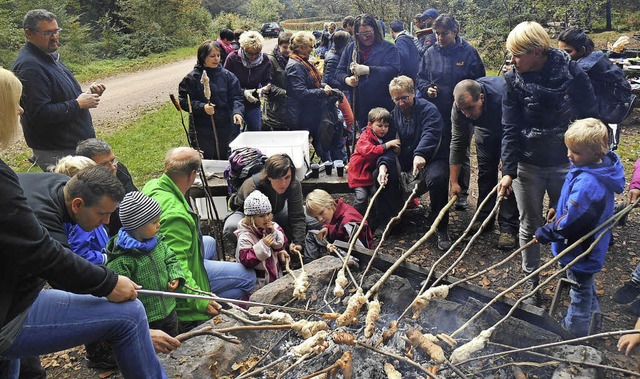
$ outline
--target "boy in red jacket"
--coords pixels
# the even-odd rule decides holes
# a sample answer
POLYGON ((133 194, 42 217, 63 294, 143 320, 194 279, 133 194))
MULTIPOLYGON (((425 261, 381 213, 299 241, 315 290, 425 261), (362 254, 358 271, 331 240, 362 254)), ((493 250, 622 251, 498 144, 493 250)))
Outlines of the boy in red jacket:
POLYGON ((368 201, 374 192, 374 181, 373 172, 376 168, 378 158, 387 150, 393 148, 400 149, 400 139, 395 139, 382 144, 382 139, 388 132, 390 123, 392 118, 390 113, 384 108, 378 107, 371 110, 368 114, 368 122, 367 126, 358 139, 355 150, 350 158, 348 174, 348 181, 349 187, 354 189, 355 197, 354 207, 360 214, 364 214, 366 210, 368 201))

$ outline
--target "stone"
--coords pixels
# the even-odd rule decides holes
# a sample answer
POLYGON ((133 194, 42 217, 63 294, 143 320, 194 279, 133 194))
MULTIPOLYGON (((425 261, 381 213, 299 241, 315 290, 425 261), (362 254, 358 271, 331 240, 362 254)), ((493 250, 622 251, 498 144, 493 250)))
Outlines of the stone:
MULTIPOLYGON (((582 362, 602 364, 603 358, 602 353, 593 347, 583 346, 564 345, 554 350, 552 355, 559 358, 582 362)), ((561 363, 556 369, 551 379, 592 379, 604 377, 604 372, 600 369, 582 365, 576 365, 565 363, 561 363)))

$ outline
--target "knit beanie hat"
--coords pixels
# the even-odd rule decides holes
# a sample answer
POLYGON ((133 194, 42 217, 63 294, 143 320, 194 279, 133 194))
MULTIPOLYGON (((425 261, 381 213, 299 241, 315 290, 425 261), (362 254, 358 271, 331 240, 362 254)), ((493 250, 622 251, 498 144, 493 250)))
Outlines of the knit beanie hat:
POLYGON ((119 207, 119 216, 124 229, 128 231, 136 229, 145 225, 153 220, 161 214, 161 209, 157 201, 138 191, 134 191, 126 194, 119 207))
POLYGON ((259 191, 255 190, 245 199, 244 206, 244 212, 246 216, 267 214, 272 212, 272 208, 268 197, 259 191))

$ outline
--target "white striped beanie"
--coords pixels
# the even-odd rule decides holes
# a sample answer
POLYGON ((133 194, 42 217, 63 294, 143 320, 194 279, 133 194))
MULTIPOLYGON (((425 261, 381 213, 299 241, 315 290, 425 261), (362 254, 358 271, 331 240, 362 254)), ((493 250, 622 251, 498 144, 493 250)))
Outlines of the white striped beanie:
POLYGON ((128 231, 137 229, 145 225, 153 220, 161 214, 161 209, 157 201, 138 191, 134 191, 126 194, 119 207, 119 215, 123 228, 128 231))

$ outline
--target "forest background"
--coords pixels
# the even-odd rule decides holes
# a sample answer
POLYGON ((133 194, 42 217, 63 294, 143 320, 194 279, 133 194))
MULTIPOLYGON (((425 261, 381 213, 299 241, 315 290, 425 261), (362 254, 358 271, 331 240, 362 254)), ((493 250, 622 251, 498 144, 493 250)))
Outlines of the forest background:
POLYGON ((97 0, 0 0, 0 66, 10 67, 24 40, 22 18, 29 9, 44 8, 55 13, 64 32, 61 36, 63 42, 60 52, 65 57, 65 62, 77 74, 88 64, 97 60, 137 58, 186 46, 195 46, 204 39, 216 39, 221 28, 257 30, 263 22, 284 21, 283 26, 289 30, 309 30, 320 29, 323 21, 337 21, 340 25, 343 16, 370 13, 387 22, 401 19, 408 26, 414 15, 432 7, 440 12, 454 14, 461 26, 461 33, 478 48, 487 66, 495 70, 500 66, 504 55, 504 41, 509 31, 522 20, 534 20, 549 26, 552 34, 571 24, 596 33, 607 30, 624 31, 640 29, 640 7, 637 0, 429 0, 334 0, 330 1, 308 0, 97 0))

